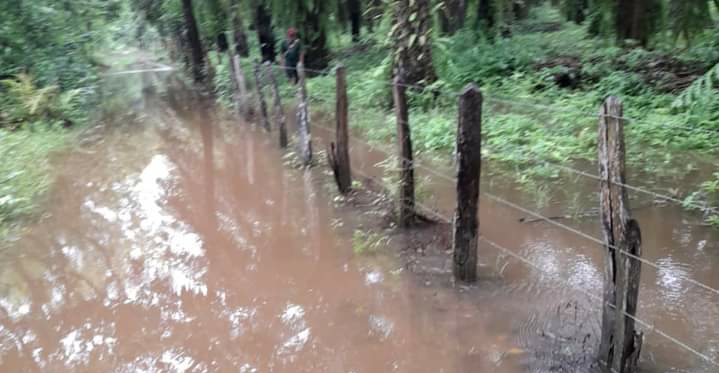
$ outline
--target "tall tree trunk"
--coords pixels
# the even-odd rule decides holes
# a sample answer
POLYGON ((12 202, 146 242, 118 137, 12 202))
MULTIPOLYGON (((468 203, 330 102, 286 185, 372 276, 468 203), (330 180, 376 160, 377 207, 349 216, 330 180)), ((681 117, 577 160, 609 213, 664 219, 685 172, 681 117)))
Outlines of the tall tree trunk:
POLYGON ((512 2, 512 14, 514 20, 520 20, 527 19, 529 15, 529 9, 531 4, 527 0, 517 1, 516 0, 512 2))
POLYGON ((275 37, 272 28, 272 16, 268 9, 263 4, 259 3, 256 7, 255 22, 255 26, 262 56, 262 61, 269 61, 274 62, 276 58, 275 42, 275 37))
POLYGON ((324 69, 329 65, 330 53, 327 44, 327 30, 326 26, 327 22, 323 20, 330 13, 328 6, 331 4, 323 1, 315 2, 313 9, 302 8, 301 11, 305 12, 302 18, 304 21, 300 26, 300 35, 299 36, 304 44, 305 50, 305 67, 309 69, 318 70, 324 69))
POLYGON ((585 20, 589 5, 588 0, 563 0, 562 4, 562 11, 566 17, 567 21, 571 21, 577 24, 582 24, 585 20))
POLYGON ((348 0, 336 0, 337 4, 337 12, 336 16, 337 22, 340 26, 343 31, 346 31, 349 17, 348 16, 348 0))
POLYGON ((655 17, 661 6, 660 0, 616 0, 615 29, 618 40, 621 45, 625 40, 630 39, 636 40, 641 46, 647 46, 650 38, 655 29, 656 23, 655 17))
POLYGON ((435 81, 437 77, 433 67, 431 45, 432 21, 430 0, 399 0, 394 5, 394 19, 396 23, 393 29, 392 35, 394 43, 394 66, 401 76, 404 83, 411 84, 427 84, 435 81))
POLYGON ((362 18, 361 1, 359 0, 347 0, 347 4, 351 26, 352 40, 355 42, 359 41, 361 32, 361 24, 362 18))
POLYGON ((182 0, 183 13, 189 46, 191 50, 192 73, 193 77, 196 82, 201 82, 205 80, 205 70, 204 53, 198 30, 196 21, 193 9, 192 0, 182 0))
POLYGON ((236 53, 243 57, 249 57, 249 48, 244 26, 241 14, 239 0, 232 0, 231 7, 231 19, 236 53))
POLYGON ((495 0, 480 0, 477 9, 477 20, 479 28, 486 32, 494 28, 495 24, 495 15, 496 11, 493 2, 495 0))
POLYGON ((444 0, 444 7, 440 13, 439 16, 441 31, 447 34, 453 34, 464 26, 467 5, 466 0, 444 0))

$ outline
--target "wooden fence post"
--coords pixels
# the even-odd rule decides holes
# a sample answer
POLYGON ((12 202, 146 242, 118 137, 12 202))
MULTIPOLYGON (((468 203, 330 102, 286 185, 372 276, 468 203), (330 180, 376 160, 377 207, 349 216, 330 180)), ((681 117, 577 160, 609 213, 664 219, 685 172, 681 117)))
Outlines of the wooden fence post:
POLYGON ((415 217, 415 200, 414 167, 411 134, 409 123, 409 118, 406 94, 406 89, 398 73, 393 82, 393 92, 396 121, 398 146, 399 146, 400 179, 399 194, 399 225, 402 227, 407 227, 411 225, 415 217))
POLYGON ((340 65, 336 69, 336 142, 330 144, 329 158, 328 158, 330 165, 334 172, 336 182, 339 190, 343 195, 351 191, 352 181, 350 163, 348 135, 348 104, 346 80, 346 68, 340 65))
POLYGON ((477 277, 477 252, 479 225, 478 214, 481 168, 481 136, 482 106, 483 100, 481 92, 473 82, 464 88, 459 99, 459 112, 456 144, 457 170, 456 199, 457 203, 453 225, 453 263, 454 275, 457 280, 465 282, 475 282, 477 277))
POLYGON ((228 49, 232 63, 230 64, 235 91, 235 100, 238 112, 246 119, 248 115, 246 100, 247 100, 247 88, 246 83, 240 62, 240 58, 238 54, 233 54, 232 49, 228 49))
POLYGON ((297 119, 299 138, 300 155, 304 166, 310 165, 312 160, 312 153, 309 112, 307 98, 306 82, 305 79, 306 77, 303 63, 299 63, 297 67, 297 71, 299 79, 298 96, 299 103, 297 109, 297 119))
POLYGON ((261 77, 260 64, 256 61, 254 67, 254 72, 256 84, 256 89, 259 102, 260 106, 261 115, 261 119, 263 127, 266 131, 270 131, 271 129, 267 111, 267 107, 263 91, 263 83, 261 77))
POLYGON ((633 257, 641 257, 641 234, 638 222, 631 218, 625 182, 625 149, 623 129, 623 109, 621 101, 615 97, 608 97, 600 109, 598 148, 600 180, 600 215, 605 244, 605 273, 603 299, 602 328, 599 359, 608 369, 616 373, 633 373, 637 371, 637 365, 644 335, 635 331, 634 318, 637 308, 641 263, 633 257))
POLYGON ((279 130, 279 144, 282 149, 286 148, 288 144, 286 121, 285 113, 282 104, 277 81, 272 64, 268 62, 265 63, 267 77, 269 77, 272 88, 274 99, 274 112, 276 124, 279 130))

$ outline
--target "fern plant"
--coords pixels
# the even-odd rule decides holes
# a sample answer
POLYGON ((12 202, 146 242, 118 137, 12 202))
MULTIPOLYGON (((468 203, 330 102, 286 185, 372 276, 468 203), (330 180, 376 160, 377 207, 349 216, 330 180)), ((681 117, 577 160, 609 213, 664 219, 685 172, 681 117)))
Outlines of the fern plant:
POLYGON ((0 81, 5 88, 5 97, 2 101, 2 111, 7 114, 1 119, 6 123, 0 123, 0 125, 15 128, 25 123, 45 120, 50 121, 58 120, 68 124, 72 123, 73 114, 77 111, 81 90, 77 89, 60 92, 58 85, 51 85, 39 88, 30 74, 20 73, 13 78, 0 81))
POLYGON ((719 64, 716 64, 706 73, 695 81, 676 98, 672 104, 672 108, 677 109, 684 109, 700 102, 706 102, 707 98, 716 95, 716 87, 719 87, 719 64))

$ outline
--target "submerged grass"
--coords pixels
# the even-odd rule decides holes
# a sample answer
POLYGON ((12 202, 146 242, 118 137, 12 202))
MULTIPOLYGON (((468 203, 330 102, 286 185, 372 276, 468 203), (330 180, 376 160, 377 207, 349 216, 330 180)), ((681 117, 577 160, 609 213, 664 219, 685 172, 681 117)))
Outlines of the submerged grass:
POLYGON ((0 129, 0 154, 3 160, 0 164, 0 174, 2 178, 0 182, 0 243, 4 243, 16 233, 22 224, 36 216, 38 206, 50 184, 50 175, 51 167, 49 162, 50 154, 60 149, 65 145, 69 133, 66 129, 53 128, 43 125, 35 126, 12 131, 0 129))

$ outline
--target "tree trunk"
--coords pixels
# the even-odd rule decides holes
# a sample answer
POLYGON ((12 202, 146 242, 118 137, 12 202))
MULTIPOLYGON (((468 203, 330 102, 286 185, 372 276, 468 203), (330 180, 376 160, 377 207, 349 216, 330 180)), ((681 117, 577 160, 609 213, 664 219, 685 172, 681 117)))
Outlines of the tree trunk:
POLYGON ((395 5, 394 19, 396 24, 393 28, 392 36, 394 41, 394 68, 399 71, 398 75, 402 77, 402 81, 407 84, 428 84, 433 82, 437 79, 432 60, 431 34, 432 30, 431 2, 427 0, 399 0, 395 5))
POLYGON ((328 66, 330 58, 330 52, 327 43, 327 23, 325 19, 329 15, 328 3, 321 1, 316 3, 312 9, 301 8, 304 13, 304 21, 300 26, 300 38, 304 44, 305 48, 305 67, 314 70, 323 70, 328 66))
POLYGON ((263 63, 266 61, 274 62, 276 58, 275 43, 276 43, 272 28, 272 16, 268 9, 262 4, 258 4, 256 8, 255 21, 255 25, 263 63))
POLYGON ((347 4, 351 26, 352 38, 353 42, 358 42, 360 38, 361 30, 362 17, 361 2, 360 0, 347 0, 347 4))
POLYGON ((480 0, 477 9, 477 20, 479 28, 486 32, 494 28, 495 24, 495 10, 493 0, 480 0))
POLYGON ((647 46, 650 38, 655 29, 656 23, 655 17, 660 6, 658 0, 617 0, 616 6, 615 23, 617 39, 620 44, 629 39, 636 40, 641 46, 647 46))
POLYGON ((415 217, 415 197, 414 166, 409 117, 406 93, 406 88, 398 75, 394 80, 393 91, 396 121, 398 146, 399 152, 400 183, 399 188, 399 225, 406 228, 411 225, 415 217))
POLYGON ((444 33, 449 34, 453 34, 463 27, 466 15, 466 6, 467 8, 466 0, 445 0, 443 9, 439 15, 441 30, 444 33))
POLYGON ((203 82, 205 79, 205 72, 204 53, 198 30, 196 21, 193 9, 192 0, 182 0, 183 12, 188 41, 191 52, 192 73, 193 77, 196 82, 203 82))
POLYGON ((239 0, 232 0, 231 11, 232 14, 231 19, 236 53, 243 57, 249 57, 249 48, 246 34, 240 11, 240 7, 239 0))
POLYGON ((349 20, 348 13, 348 0, 337 0, 337 14, 336 16, 337 22, 340 26, 343 32, 347 30, 348 18, 349 20))
POLYGON ((512 1, 512 14, 514 20, 523 20, 529 17, 529 9, 531 4, 526 0, 521 1, 512 1))
POLYGON ((588 0, 563 0, 562 7, 562 11, 565 16, 567 21, 571 21, 577 24, 582 24, 585 20, 589 5, 588 0))

